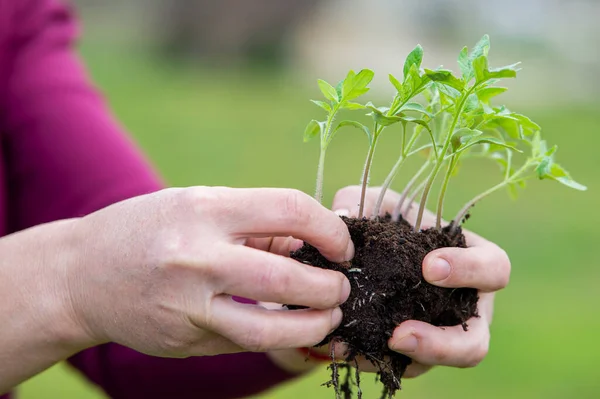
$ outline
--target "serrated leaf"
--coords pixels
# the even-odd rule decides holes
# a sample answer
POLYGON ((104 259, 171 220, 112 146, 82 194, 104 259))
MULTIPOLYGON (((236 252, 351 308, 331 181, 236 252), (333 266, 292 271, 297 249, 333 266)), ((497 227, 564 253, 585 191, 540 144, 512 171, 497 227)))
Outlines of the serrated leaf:
POLYGON ((425 69, 425 75, 431 80, 451 87, 459 91, 463 90, 465 85, 464 81, 457 78, 452 74, 452 71, 443 69, 433 70, 425 69))
POLYGON ((468 128, 462 128, 454 131, 451 140, 452 148, 454 152, 463 145, 475 137, 479 136, 483 133, 479 130, 475 130, 468 128))
POLYGON ((403 71, 404 81, 406 81, 410 71, 410 70, 414 64, 418 70, 421 65, 423 57, 423 49, 421 45, 417 45, 407 56, 404 64, 403 71))
POLYGON ((405 103, 400 109, 399 112, 412 111, 416 112, 432 117, 431 113, 428 112, 423 105, 420 104, 415 102, 405 103))
POLYGON ((374 72, 368 69, 364 69, 354 76, 350 75, 345 79, 350 79, 347 83, 345 82, 342 87, 342 98, 345 102, 356 98, 364 94, 370 90, 367 87, 372 80, 374 76, 374 72))
POLYGON ((322 101, 316 100, 310 100, 310 101, 328 112, 330 112, 332 111, 331 106, 327 103, 322 101))
POLYGON ((495 97, 507 91, 507 88, 501 87, 484 87, 484 88, 477 90, 476 93, 480 101, 484 103, 489 105, 491 98, 495 97))
POLYGON ((322 133, 322 122, 320 122, 316 120, 311 120, 307 125, 304 132, 304 142, 307 142, 316 136, 322 133))
POLYGON ((326 81, 319 79, 318 81, 318 85, 321 91, 325 97, 331 101, 336 102, 340 101, 339 100, 336 89, 328 83, 326 81))
POLYGON ((344 80, 340 80, 342 81, 339 81, 335 88, 336 90, 337 96, 338 98, 342 98, 342 93, 344 80))
POLYGON ((490 46, 490 42, 489 35, 485 34, 475 45, 472 50, 471 55, 471 60, 473 60, 481 56, 487 56, 489 52, 490 46))
POLYGON ((347 126, 349 126, 357 128, 363 131, 366 135, 369 141, 369 144, 372 144, 373 138, 370 129, 361 123, 356 121, 350 120, 344 120, 339 123, 331 135, 331 140, 336 132, 341 128, 347 126))
POLYGON ((462 74, 463 79, 468 82, 472 76, 472 67, 471 62, 469 58, 468 52, 468 48, 465 46, 459 54, 458 59, 458 64, 462 74))
POLYGON ((461 94, 461 92, 451 87, 441 83, 434 83, 440 93, 444 94, 447 97, 453 100, 456 100, 461 94))
POLYGON ((341 108, 350 110, 365 109, 366 107, 362 104, 353 102, 345 101, 341 104, 341 108))
POLYGON ((389 74, 389 79, 392 84, 400 94, 401 90, 402 92, 402 83, 400 83, 396 77, 391 74, 389 74))

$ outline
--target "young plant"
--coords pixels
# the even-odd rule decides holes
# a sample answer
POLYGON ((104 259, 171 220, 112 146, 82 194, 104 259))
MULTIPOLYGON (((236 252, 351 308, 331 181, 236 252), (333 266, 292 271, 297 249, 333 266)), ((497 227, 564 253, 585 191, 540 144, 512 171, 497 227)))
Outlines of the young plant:
MULTIPOLYGON (((349 101, 365 93, 374 73, 370 71, 352 72, 335 88, 322 81, 318 84, 329 102, 314 101, 328 113, 325 121, 310 121, 305 133, 305 141, 320 133, 321 147, 317 181, 317 199, 321 200, 325 152, 334 135, 341 127, 350 126, 361 129, 369 138, 369 147, 363 172, 358 218, 344 218, 355 245, 355 256, 350 265, 329 262, 317 249, 307 244, 292 254, 293 258, 311 265, 345 274, 352 287, 349 299, 341 306, 344 318, 341 324, 323 343, 338 339, 348 344, 348 362, 355 361, 357 355, 363 355, 378 368, 379 379, 384 386, 384 397, 391 397, 400 387, 400 380, 411 359, 390 350, 387 341, 398 324, 406 320, 420 320, 436 326, 462 325, 466 330, 468 320, 477 315, 478 291, 470 288, 451 289, 434 286, 424 280, 421 267, 424 258, 430 251, 443 247, 467 247, 461 226, 473 204, 505 187, 514 196, 527 180, 535 178, 554 180, 576 190, 586 190, 584 186, 573 180, 568 172, 554 161, 556 146, 549 148, 542 135, 540 126, 527 117, 502 106, 493 106, 491 102, 508 89, 495 85, 503 79, 515 78, 519 69, 517 64, 493 69, 488 66, 489 38, 486 34, 470 51, 465 46, 457 58, 462 76, 457 77, 449 70, 440 68, 433 70, 422 68, 423 50, 419 45, 407 57, 404 66, 402 83, 391 74, 389 80, 397 90, 390 105, 383 107, 368 103, 364 105, 349 101), (460 164, 471 159, 496 161, 502 172, 502 180, 471 199, 461 208, 448 226, 442 226, 442 215, 451 179, 458 173, 460 164), (376 147, 382 132, 393 124, 401 127, 401 144, 400 153, 384 182, 371 219, 363 218, 365 197, 376 147), (407 159, 416 153, 425 153, 425 160, 406 185, 391 217, 379 217, 384 196, 407 159), (424 212, 436 180, 441 175, 439 194, 436 203, 436 224, 434 228, 421 230, 424 212), (370 128, 355 120, 346 120, 334 125, 337 112, 343 108, 369 111, 374 126, 370 128), (415 225, 411 225, 406 218, 416 197, 420 197, 415 225)), ((343 390, 345 397, 350 397, 349 376, 341 386, 337 381, 340 368, 332 367, 332 382, 338 396, 343 390)))
MULTIPOLYGON (((327 102, 318 100, 310 100, 315 104, 327 112, 327 118, 323 121, 311 120, 306 127, 304 134, 304 141, 306 142, 318 135, 320 136, 320 154, 318 166, 315 198, 322 203, 323 188, 324 168, 326 152, 328 147, 336 133, 342 127, 348 125, 354 125, 358 124, 362 128, 363 126, 357 122, 349 121, 343 121, 334 128, 333 126, 337 113, 342 109, 354 110, 355 109, 365 109, 364 105, 352 101, 368 92, 369 88, 367 87, 373 78, 374 72, 368 69, 363 69, 357 74, 351 70, 347 75, 335 88, 324 80, 318 80, 318 85, 327 102)), ((365 131, 369 137, 371 132, 365 131)))

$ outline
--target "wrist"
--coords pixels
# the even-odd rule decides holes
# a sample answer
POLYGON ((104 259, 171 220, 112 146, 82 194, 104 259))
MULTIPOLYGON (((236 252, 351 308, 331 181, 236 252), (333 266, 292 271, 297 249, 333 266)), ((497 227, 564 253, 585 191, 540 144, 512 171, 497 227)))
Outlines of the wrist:
POLYGON ((27 287, 29 312, 33 325, 48 341, 53 343, 54 347, 69 356, 86 348, 98 344, 85 329, 76 316, 76 307, 70 289, 70 279, 72 272, 76 267, 81 249, 81 240, 74 229, 78 219, 70 219, 50 223, 33 228, 26 232, 27 236, 23 243, 26 247, 38 249, 34 252, 38 255, 31 258, 31 251, 25 253, 23 264, 28 265, 27 270, 23 270, 21 281, 24 287, 27 287))

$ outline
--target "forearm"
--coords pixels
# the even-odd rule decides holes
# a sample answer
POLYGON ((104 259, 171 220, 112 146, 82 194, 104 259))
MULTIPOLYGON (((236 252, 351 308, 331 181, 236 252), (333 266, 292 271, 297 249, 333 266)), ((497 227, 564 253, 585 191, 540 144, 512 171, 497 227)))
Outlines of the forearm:
POLYGON ((92 344, 85 336, 83 330, 78 327, 69 315, 70 311, 68 290, 65 289, 64 270, 74 258, 70 233, 73 221, 61 221, 26 230, 0 239, 0 294, 3 298, 0 302, 0 318, 3 322, 0 331, 0 394, 56 363, 92 344))

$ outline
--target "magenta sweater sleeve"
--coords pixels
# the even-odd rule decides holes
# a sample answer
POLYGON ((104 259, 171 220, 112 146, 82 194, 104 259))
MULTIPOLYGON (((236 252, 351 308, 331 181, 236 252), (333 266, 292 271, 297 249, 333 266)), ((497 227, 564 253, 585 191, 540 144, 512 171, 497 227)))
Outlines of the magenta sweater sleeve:
MULTIPOLYGON (((88 82, 83 69, 71 48, 76 32, 70 9, 55 0, 0 0, 0 128, 7 179, 9 230, 15 231, 49 221, 83 215, 120 200, 160 189, 161 183, 131 141, 124 135, 111 117, 99 95, 88 82)), ((181 398, 236 398, 254 394, 293 377, 272 363, 265 354, 253 353, 182 359, 154 358, 114 344, 107 344, 81 352, 68 361, 113 398, 181 398)))

